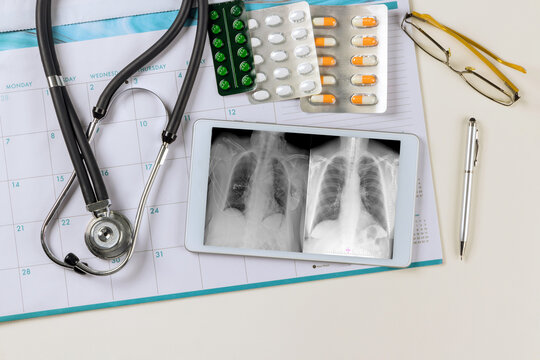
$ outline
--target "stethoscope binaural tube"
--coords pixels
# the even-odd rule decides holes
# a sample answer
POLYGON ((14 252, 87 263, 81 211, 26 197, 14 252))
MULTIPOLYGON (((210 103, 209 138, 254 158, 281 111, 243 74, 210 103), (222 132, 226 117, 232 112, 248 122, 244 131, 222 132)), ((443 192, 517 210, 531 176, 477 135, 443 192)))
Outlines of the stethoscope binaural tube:
POLYGON ((162 141, 170 144, 176 140, 178 130, 181 124, 182 119, 198 72, 204 49, 206 37, 206 33, 208 24, 208 0, 198 0, 198 17, 197 28, 195 37, 194 46, 184 81, 170 119, 165 129, 162 134, 162 141))
POLYGON ((96 104, 92 110, 94 118, 99 119, 103 118, 106 114, 116 92, 122 85, 127 80, 137 71, 167 48, 170 44, 178 35, 185 24, 192 6, 193 0, 183 0, 177 16, 167 31, 154 44, 138 57, 120 71, 107 85, 101 94, 96 104))
POLYGON ((87 140, 78 117, 63 83, 52 37, 51 16, 51 0, 38 0, 36 4, 36 31, 40 55, 48 82, 53 103, 70 158, 79 179, 84 200, 87 205, 101 201, 108 201, 108 195, 93 153, 87 140))
MULTIPOLYGON (((144 209, 147 199, 158 172, 166 157, 169 144, 175 140, 178 129, 197 74, 205 43, 208 18, 208 0, 198 0, 199 10, 195 43, 185 80, 175 106, 175 111, 167 124, 167 129, 163 133, 163 140, 151 173, 143 191, 137 211, 134 230, 131 243, 127 250, 125 257, 115 268, 107 270, 97 270, 80 261, 78 257, 70 252, 62 262, 51 252, 46 241, 46 230, 61 205, 76 177, 78 177, 89 210, 93 200, 90 190, 94 176, 85 172, 92 166, 92 159, 88 160, 89 165, 83 162, 82 166, 76 161, 81 159, 73 155, 72 160, 75 171, 70 178, 60 197, 56 201, 44 222, 41 231, 41 243, 46 254, 55 264, 83 273, 101 276, 114 274, 125 266, 133 254, 144 209), (173 132, 167 131, 172 128, 173 132)), ((186 21, 191 5, 191 1, 184 0, 178 15, 170 29, 149 49, 120 72, 111 82, 100 98, 105 104, 104 108, 99 107, 99 101, 93 112, 95 117, 83 139, 81 135, 83 132, 73 128, 73 124, 81 126, 62 81, 52 39, 52 32, 50 14, 51 4, 50 0, 37 0, 36 11, 36 26, 41 57, 51 90, 57 95, 59 107, 55 106, 59 120, 64 124, 66 144, 75 155, 75 145, 77 140, 89 146, 88 138, 92 138, 97 128, 98 121, 106 115, 107 108, 112 102, 112 96, 127 78, 131 76, 145 63, 161 52, 174 38, 179 32, 186 21), (61 106, 62 95, 65 106, 61 106), (55 88, 60 88, 61 92, 55 88)), ((96 196, 96 203, 102 201, 104 185, 102 189, 98 185, 93 189, 96 196)), ((109 216, 109 200, 106 199, 106 213, 93 212, 95 216, 109 216)), ((89 158, 94 156, 91 150, 89 158)))

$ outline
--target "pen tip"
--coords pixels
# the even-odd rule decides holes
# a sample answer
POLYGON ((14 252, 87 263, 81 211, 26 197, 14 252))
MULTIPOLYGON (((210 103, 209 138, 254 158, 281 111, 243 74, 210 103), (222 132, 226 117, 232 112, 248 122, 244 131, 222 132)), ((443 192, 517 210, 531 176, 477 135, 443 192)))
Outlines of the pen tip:
POLYGON ((463 256, 461 254, 460 259, 462 262, 463 260, 463 256))

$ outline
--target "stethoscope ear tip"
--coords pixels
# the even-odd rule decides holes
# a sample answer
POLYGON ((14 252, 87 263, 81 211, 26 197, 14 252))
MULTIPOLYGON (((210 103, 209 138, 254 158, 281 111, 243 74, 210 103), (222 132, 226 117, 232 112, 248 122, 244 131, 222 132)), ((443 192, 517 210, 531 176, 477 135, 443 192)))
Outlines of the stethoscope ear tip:
POLYGON ((77 266, 76 265, 80 260, 76 255, 72 253, 68 253, 64 259, 65 263, 73 267, 77 266))
MULTIPOLYGON (((75 272, 82 275, 85 275, 86 273, 78 268, 77 265, 80 261, 80 260, 76 255, 72 253, 68 253, 65 258, 64 260, 66 264, 70 265, 75 272)), ((87 266, 89 265, 86 263, 81 263, 83 264, 87 266)))

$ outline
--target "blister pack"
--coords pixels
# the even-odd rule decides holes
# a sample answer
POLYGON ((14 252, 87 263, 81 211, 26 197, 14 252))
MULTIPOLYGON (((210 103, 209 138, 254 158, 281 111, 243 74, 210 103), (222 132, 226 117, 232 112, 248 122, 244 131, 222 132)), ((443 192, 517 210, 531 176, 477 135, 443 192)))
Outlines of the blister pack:
POLYGON ((251 44, 253 49, 256 74, 256 87, 254 91, 248 94, 250 102, 255 104, 259 103, 297 98, 308 95, 321 93, 321 84, 309 6, 307 2, 299 2, 291 4, 250 11, 248 23, 252 40, 251 44))
POLYGON ((214 66, 217 84, 218 93, 223 96, 245 92, 252 90, 255 86, 255 72, 253 62, 253 57, 247 25, 247 17, 243 0, 236 0, 222 3, 212 4, 209 7, 209 18, 208 31, 214 66))
POLYGON ((387 103, 387 72, 388 10, 385 5, 350 5, 346 6, 310 6, 311 11, 317 49, 318 63, 321 76, 322 90, 320 94, 312 95, 301 99, 301 109, 306 112, 382 113, 386 111, 387 103))

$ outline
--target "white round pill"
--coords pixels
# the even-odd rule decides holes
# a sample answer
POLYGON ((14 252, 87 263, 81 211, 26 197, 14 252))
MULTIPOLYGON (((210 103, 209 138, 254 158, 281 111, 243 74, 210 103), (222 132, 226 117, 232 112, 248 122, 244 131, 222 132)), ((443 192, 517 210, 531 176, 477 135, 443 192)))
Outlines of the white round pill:
POLYGON ((266 100, 270 97, 270 93, 268 91, 264 90, 260 90, 255 92, 252 94, 253 99, 254 99, 258 101, 262 101, 266 100))
POLYGON ((256 75, 255 82, 257 83, 261 83, 266 81, 267 79, 266 75, 263 73, 257 73, 256 75))
POLYGON ((292 11, 289 15, 289 20, 292 22, 300 22, 304 20, 305 16, 305 12, 302 10, 295 10, 297 11, 292 11))
POLYGON ((300 45, 295 48, 294 53, 296 57, 303 57, 307 56, 310 52, 310 50, 309 46, 305 45, 300 45))
POLYGON ((300 63, 297 68, 297 72, 302 75, 306 75, 312 72, 313 70, 313 65, 310 63, 300 63))
POLYGON ((316 86, 315 82, 310 80, 305 80, 307 81, 303 81, 300 85, 300 90, 305 93, 308 93, 313 91, 316 87, 316 86))
POLYGON ((279 51, 272 51, 270 55, 271 59, 277 62, 281 62, 286 60, 288 57, 287 53, 286 52, 282 50, 277 50, 279 51))
POLYGON ((262 43, 260 39, 255 37, 252 37, 251 40, 251 44, 253 48, 259 47, 262 43))
POLYGON ((265 18, 265 22, 267 26, 275 26, 280 25, 283 21, 281 17, 277 15, 270 15, 265 18))
POLYGON ((296 40, 300 40, 306 38, 308 34, 308 33, 307 29, 303 28, 295 28, 291 33, 292 38, 296 40))
POLYGON ((283 34, 281 33, 272 33, 268 35, 268 41, 273 44, 279 44, 284 42, 285 40, 285 38, 283 34))
POLYGON ((263 57, 260 55, 254 55, 254 64, 257 65, 262 64, 264 61, 263 57))
POLYGON ((284 97, 292 95, 293 91, 292 87, 288 85, 281 85, 276 88, 276 94, 280 96, 280 97, 284 97))
POLYGON ((281 80, 282 79, 284 79, 290 76, 290 72, 288 68, 282 67, 278 68, 276 68, 273 73, 274 77, 281 80))
POLYGON ((258 20, 253 19, 249 19, 248 22, 248 27, 250 30, 253 29, 257 29, 259 26, 258 22, 256 21, 258 20))

